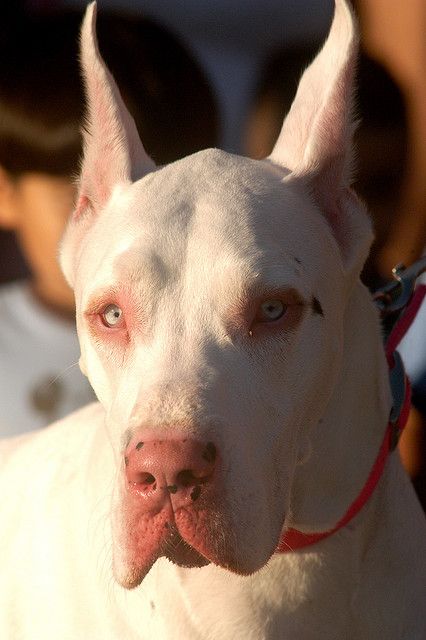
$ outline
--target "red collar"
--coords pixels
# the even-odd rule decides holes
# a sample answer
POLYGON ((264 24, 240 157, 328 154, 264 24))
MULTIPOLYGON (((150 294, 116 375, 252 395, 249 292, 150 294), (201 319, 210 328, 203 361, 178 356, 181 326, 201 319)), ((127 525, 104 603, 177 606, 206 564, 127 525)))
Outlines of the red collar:
POLYGON ((361 491, 343 516, 332 529, 324 532, 314 533, 306 533, 290 528, 283 533, 275 552, 284 553, 296 550, 316 543, 330 536, 348 524, 362 508, 371 496, 383 472, 388 457, 397 445, 399 437, 406 424, 410 408, 411 391, 409 381, 405 373, 402 361, 396 348, 412 323, 426 294, 426 285, 419 285, 409 304, 390 334, 385 348, 390 374, 390 381, 394 401, 389 420, 380 449, 369 475, 361 491))

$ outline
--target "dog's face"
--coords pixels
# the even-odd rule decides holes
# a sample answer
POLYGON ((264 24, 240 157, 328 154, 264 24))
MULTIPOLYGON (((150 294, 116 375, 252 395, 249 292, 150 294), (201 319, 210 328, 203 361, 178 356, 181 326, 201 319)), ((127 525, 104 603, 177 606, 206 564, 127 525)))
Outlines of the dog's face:
POLYGON ((323 414, 339 370, 345 302, 369 245, 369 224, 346 185, 350 81, 354 50, 351 14, 345 5, 339 2, 329 42, 307 73, 271 159, 257 162, 215 150, 204 151, 157 170, 146 155, 113 82, 100 60, 94 39, 94 9, 91 5, 83 27, 82 54, 88 93, 91 136, 87 136, 79 202, 63 243, 62 266, 75 291, 83 367, 106 411, 107 426, 116 456, 119 477, 114 502, 115 569, 117 578, 124 586, 136 586, 161 554, 184 566, 200 566, 210 561, 237 573, 248 574, 262 567, 272 555, 291 508, 291 489, 297 461, 305 455, 306 436, 323 414), (168 479, 172 468, 176 478, 186 478, 181 487, 168 479), (317 94, 327 75, 321 101, 317 94))

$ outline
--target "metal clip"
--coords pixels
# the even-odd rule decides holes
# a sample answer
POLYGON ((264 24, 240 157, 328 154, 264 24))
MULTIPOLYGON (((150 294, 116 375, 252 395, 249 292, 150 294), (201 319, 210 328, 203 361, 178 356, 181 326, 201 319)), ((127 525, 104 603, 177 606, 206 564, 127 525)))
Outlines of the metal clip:
POLYGON ((416 280, 422 273, 426 272, 426 256, 423 257, 407 268, 402 264, 396 265, 392 270, 393 275, 395 280, 378 290, 374 295, 374 300, 381 313, 382 317, 401 312, 408 304, 413 294, 415 286, 416 280))

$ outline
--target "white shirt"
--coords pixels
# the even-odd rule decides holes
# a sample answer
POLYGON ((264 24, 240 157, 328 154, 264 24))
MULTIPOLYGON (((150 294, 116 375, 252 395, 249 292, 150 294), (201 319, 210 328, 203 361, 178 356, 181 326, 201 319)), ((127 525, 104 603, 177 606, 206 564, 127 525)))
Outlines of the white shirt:
POLYGON ((6 437, 43 427, 87 403, 94 399, 94 394, 78 366, 78 360, 80 352, 75 327, 72 322, 60 318, 40 305, 33 296, 27 283, 19 282, 0 287, 0 437, 6 437))
MULTIPOLYGON (((404 362, 405 367, 412 384, 413 396, 413 402, 417 408, 426 414, 426 300, 423 300, 415 318, 407 333, 402 340, 398 348, 404 362)), ((417 281, 417 283, 426 285, 426 272, 417 281)))

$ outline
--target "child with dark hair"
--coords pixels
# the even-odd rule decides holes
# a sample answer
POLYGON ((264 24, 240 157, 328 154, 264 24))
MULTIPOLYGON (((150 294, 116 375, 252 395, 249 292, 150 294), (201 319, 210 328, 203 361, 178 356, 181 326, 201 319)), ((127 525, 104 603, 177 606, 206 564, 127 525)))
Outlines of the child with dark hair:
MULTIPOLYGON (((0 435, 5 436, 40 427, 91 400, 91 392, 77 365, 79 350, 73 321, 74 298, 60 271, 57 260, 58 245, 75 197, 73 176, 77 174, 81 145, 80 133, 84 104, 77 60, 78 36, 81 15, 70 11, 37 17, 26 17, 14 22, 6 34, 4 26, 0 47, 0 227, 14 231, 30 271, 30 279, 5 285, 0 290, 0 435)), ((200 69, 176 39, 154 23, 100 12, 99 21, 99 39, 102 53, 123 91, 123 97, 133 115, 147 150, 157 163, 166 163, 208 146, 216 146, 217 126, 214 100, 200 69)))

